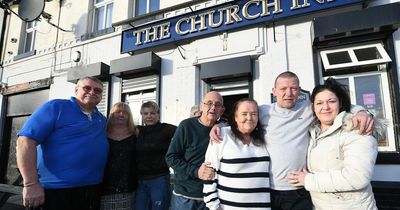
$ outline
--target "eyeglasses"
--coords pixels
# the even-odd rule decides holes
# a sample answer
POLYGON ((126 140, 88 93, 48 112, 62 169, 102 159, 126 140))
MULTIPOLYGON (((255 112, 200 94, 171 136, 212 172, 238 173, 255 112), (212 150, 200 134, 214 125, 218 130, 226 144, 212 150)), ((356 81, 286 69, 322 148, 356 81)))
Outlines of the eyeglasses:
POLYGON ((94 93, 97 94, 102 94, 103 90, 100 88, 93 87, 89 86, 82 86, 82 89, 86 92, 91 92, 93 90, 94 93))
POLYGON ((222 104, 218 102, 214 103, 212 101, 208 101, 206 102, 202 102, 203 104, 207 106, 208 109, 212 108, 213 105, 216 109, 219 109, 223 107, 223 106, 222 104))

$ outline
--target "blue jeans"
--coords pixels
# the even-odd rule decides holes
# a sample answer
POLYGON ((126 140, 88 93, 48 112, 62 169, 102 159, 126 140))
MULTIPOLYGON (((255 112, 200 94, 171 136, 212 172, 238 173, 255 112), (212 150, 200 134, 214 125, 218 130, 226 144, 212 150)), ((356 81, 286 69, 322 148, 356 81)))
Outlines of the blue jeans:
POLYGON ((313 208, 311 197, 308 191, 307 191, 303 188, 304 189, 293 190, 283 191, 271 190, 271 194, 272 210, 312 210, 313 208))
POLYGON ((203 201, 194 200, 186 198, 181 196, 175 195, 173 193, 171 201, 171 210, 208 210, 208 209, 203 201))
POLYGON ((136 195, 135 199, 135 203, 136 210, 168 210, 170 202, 171 197, 170 186, 170 175, 166 175, 154 179, 150 179, 146 180, 142 179, 139 179, 137 189, 135 195, 136 195))

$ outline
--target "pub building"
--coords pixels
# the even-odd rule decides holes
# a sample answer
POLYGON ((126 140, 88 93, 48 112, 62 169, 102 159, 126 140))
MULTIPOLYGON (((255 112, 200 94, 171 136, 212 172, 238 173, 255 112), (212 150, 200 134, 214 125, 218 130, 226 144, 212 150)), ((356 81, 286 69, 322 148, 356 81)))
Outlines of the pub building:
MULTIPOLYGON (((140 105, 147 100, 156 101, 160 106, 161 121, 177 125, 189 116, 191 107, 199 103, 203 95, 212 90, 220 92, 223 96, 227 115, 231 111, 233 102, 245 96, 256 99, 260 105, 274 102, 272 90, 276 76, 285 71, 295 72, 299 77, 302 89, 299 100, 308 100, 312 89, 329 77, 333 77, 348 87, 352 103, 364 106, 377 118, 385 118, 390 122, 386 138, 379 139, 379 151, 372 182, 379 209, 400 207, 400 130, 399 126, 400 114, 399 76, 400 50, 400 1, 371 0, 192 0, 163 1, 159 0, 47 0, 40 18, 29 22, 21 20, 16 14, 4 9, 2 13, 1 60, 0 79, 1 84, 0 107, 1 116, 0 125, 0 177, 1 183, 11 184, 16 176, 15 145, 16 133, 34 110, 41 104, 50 99, 71 97, 77 79, 87 76, 95 76, 103 81, 105 88, 102 101, 97 108, 106 116, 112 104, 121 101, 128 103, 133 111, 135 123, 140 124, 140 105)), ((17 12, 19 5, 10 4, 9 9, 17 12)))

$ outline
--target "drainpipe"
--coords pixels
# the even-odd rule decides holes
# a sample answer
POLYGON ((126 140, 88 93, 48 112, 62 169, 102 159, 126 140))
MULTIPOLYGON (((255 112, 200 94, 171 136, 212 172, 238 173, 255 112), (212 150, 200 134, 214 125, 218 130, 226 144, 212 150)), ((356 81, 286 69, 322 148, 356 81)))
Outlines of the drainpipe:
MULTIPOLYGON (((54 65, 53 69, 50 70, 50 79, 52 83, 54 78, 53 78, 56 73, 57 69, 57 46, 59 39, 60 30, 59 25, 60 27, 60 21, 62 5, 62 0, 59 1, 59 6, 58 17, 56 31, 56 38, 54 46, 54 65)), ((61 67, 61 64, 60 65, 61 67)))
MULTIPOLYGON (((2 10, 4 11, 3 15, 1 32, 0 41, 0 83, 2 82, 4 66, 3 65, 5 55, 4 50, 5 52, 6 44, 3 42, 7 39, 4 38, 8 36, 8 35, 7 33, 6 35, 8 23, 7 25, 8 16, 11 14, 6 10, 2 10)), ((6 101, 5 97, 1 94, 0 95, 0 149, 2 144, 4 135, 4 125, 6 114, 6 101)), ((0 152, 1 154, 1 149, 0 152)))
MULTIPOLYGON (((7 150, 9 148, 3 148, 4 135, 5 125, 6 111, 7 107, 6 106, 7 102, 6 97, 4 97, 0 92, 0 172, 0 182, 4 182, 5 172, 4 167, 6 167, 6 163, 3 159, 5 158, 3 152, 7 150)), ((7 32, 7 28, 8 24, 7 25, 8 16, 11 14, 6 10, 4 8, 3 12, 4 11, 2 20, 2 24, 0 38, 0 82, 2 82, 3 73, 3 69, 4 69, 3 65, 5 54, 6 43, 3 41, 8 39, 4 38, 8 36, 7 32)), ((0 89, 1 87, 3 85, 0 85, 0 89)))

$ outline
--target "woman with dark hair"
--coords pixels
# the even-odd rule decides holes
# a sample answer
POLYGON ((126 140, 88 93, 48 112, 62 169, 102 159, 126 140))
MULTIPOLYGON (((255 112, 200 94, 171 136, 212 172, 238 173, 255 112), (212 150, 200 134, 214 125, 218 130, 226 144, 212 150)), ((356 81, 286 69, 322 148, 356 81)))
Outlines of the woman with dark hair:
POLYGON ((256 101, 252 99, 245 98, 237 101, 234 105, 232 114, 229 119, 230 128, 226 127, 221 129, 221 135, 223 139, 222 144, 209 144, 206 154, 205 161, 210 163, 210 166, 216 170, 216 174, 213 180, 205 182, 203 190, 204 194, 204 201, 210 210, 223 209, 251 209, 255 208, 260 209, 270 209, 269 165, 270 158, 265 146, 264 136, 264 132, 258 121, 258 105, 256 101))
POLYGON ((347 117, 350 113, 350 99, 345 89, 337 82, 334 79, 330 78, 322 85, 315 87, 311 96, 312 107, 316 118, 309 130, 310 134, 310 141, 308 149, 307 162, 308 171, 305 169, 295 172, 290 172, 287 177, 290 183, 296 186, 305 186, 306 190, 310 191, 313 204, 317 210, 332 209, 373 210, 377 209, 375 201, 370 183, 377 154, 377 140, 372 136, 359 135, 354 128, 348 129, 346 124, 351 124, 351 117, 347 117))

